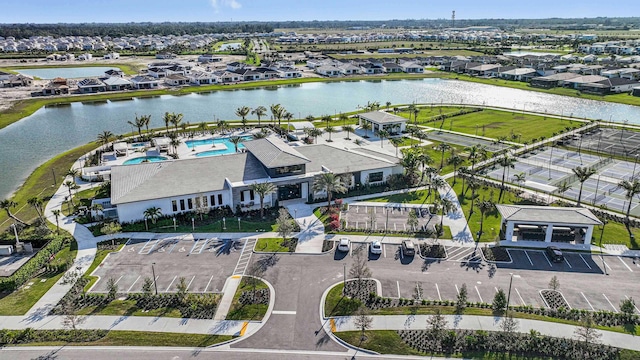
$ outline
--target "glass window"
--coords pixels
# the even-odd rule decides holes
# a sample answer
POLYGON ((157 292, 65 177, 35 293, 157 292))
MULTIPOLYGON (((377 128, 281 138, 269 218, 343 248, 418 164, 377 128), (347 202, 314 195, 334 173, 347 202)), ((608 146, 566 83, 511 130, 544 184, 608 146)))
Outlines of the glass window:
POLYGON ((203 196, 202 199, 203 207, 209 207, 208 202, 208 200, 206 196, 203 196))
POLYGON ((185 209, 185 204, 184 199, 181 199, 180 202, 180 207, 181 211, 184 211, 185 209))
POLYGON ((188 199, 187 200, 188 209, 191 209, 189 210, 193 209, 193 200, 190 198, 188 199))
POLYGON ((218 194, 218 204, 220 207, 223 203, 223 201, 222 194, 218 194))
POLYGON ((215 195, 211 195, 210 198, 211 206, 215 206, 215 195))
POLYGON ((383 172, 377 172, 373 173, 370 173, 368 177, 368 181, 371 182, 378 182, 383 181, 383 172))
POLYGON ((240 201, 243 202, 244 202, 245 198, 245 191, 241 191, 240 194, 240 201))
POLYGON ((178 211, 177 202, 176 200, 172 200, 172 208, 173 212, 174 212, 178 211))
POLYGON ((250 190, 250 200, 253 201, 254 201, 255 197, 254 191, 252 190, 250 190))

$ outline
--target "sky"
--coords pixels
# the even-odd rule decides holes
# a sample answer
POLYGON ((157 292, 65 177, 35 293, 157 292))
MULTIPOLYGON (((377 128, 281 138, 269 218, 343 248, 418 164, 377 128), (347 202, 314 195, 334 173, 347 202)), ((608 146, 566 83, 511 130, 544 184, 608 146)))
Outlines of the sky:
POLYGON ((298 20, 376 20, 399 19, 427 19, 450 18, 452 9, 456 11, 456 19, 503 18, 547 18, 552 17, 575 18, 605 16, 611 17, 640 16, 640 0, 618 0, 613 7, 599 0, 543 0, 529 1, 507 0, 459 0, 445 1, 423 0, 228 0, 0 0, 0 8, 3 14, 0 18, 0 23, 67 23, 90 22, 128 22, 201 21, 205 22, 226 21, 275 21, 298 20))

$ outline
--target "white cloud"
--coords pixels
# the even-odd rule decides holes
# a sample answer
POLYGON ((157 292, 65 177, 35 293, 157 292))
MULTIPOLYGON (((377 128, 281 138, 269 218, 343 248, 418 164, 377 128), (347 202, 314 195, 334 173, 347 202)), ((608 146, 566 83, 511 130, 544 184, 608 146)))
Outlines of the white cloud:
POLYGON ((238 9, 242 7, 242 5, 236 0, 210 0, 212 6, 216 11, 217 12, 222 8, 227 7, 233 9, 238 9))

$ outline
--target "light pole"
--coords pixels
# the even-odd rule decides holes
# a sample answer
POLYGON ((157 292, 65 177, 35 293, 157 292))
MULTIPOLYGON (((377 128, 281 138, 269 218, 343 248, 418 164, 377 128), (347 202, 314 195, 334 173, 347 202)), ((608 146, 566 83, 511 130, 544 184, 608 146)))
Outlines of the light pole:
POLYGON ((507 302, 505 312, 505 316, 507 316, 510 302, 510 297, 511 293, 512 283, 514 277, 518 278, 520 277, 519 275, 515 275, 512 273, 510 273, 510 280, 508 294, 507 298, 507 302))
POLYGON ((343 263, 343 297, 346 293, 346 263, 343 263))
POLYGON ((174 232, 175 232, 177 227, 176 224, 176 219, 177 218, 173 217, 173 222, 174 232))
POLYGON ((192 230, 194 233, 195 229, 195 220, 192 216, 192 230))
MULTIPOLYGON (((603 219, 602 222, 601 232, 599 242, 599 247, 602 248, 602 243, 603 235, 605 227, 608 222, 606 219, 603 219)), ((602 251, 600 251, 600 255, 603 263, 603 267, 605 272, 605 275, 609 275, 608 274, 605 261, 603 255, 602 251)))
POLYGON ((633 171, 632 176, 630 180, 631 182, 635 178, 636 170, 637 163, 639 154, 635 154, 634 157, 635 158, 633 171))
POLYGON ((223 231, 226 231, 226 219, 224 216, 222 220, 223 222, 223 231))
POLYGON ((14 233, 16 240, 16 251, 18 251, 19 246, 20 246, 18 234, 17 229, 17 227, 15 223, 11 224, 12 228, 13 226, 14 233))
POLYGON ((240 232, 241 226, 241 221, 240 217, 236 218, 238 219, 238 229, 240 232))
POLYGON ((148 230, 148 219, 146 218, 144 220, 145 224, 145 228, 147 232, 148 230))
POLYGON ((155 291, 155 295, 159 294, 158 293, 157 289, 157 285, 155 273, 155 269, 154 268, 155 262, 152 263, 152 268, 153 280, 155 291))

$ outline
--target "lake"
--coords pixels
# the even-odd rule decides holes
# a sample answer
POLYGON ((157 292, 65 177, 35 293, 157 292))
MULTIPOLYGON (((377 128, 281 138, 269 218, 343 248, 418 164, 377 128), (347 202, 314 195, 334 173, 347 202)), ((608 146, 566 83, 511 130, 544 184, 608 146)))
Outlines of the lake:
POLYGON ((68 78, 83 78, 104 76, 104 72, 116 68, 110 67, 59 67, 55 68, 34 68, 15 70, 17 72, 24 75, 44 79, 53 79, 57 77, 68 78))
POLYGON ((151 127, 164 127, 162 117, 165 112, 183 113, 185 122, 196 123, 218 119, 236 120, 235 111, 238 107, 247 106, 254 108, 261 105, 268 109, 271 104, 280 103, 296 117, 303 118, 311 114, 317 116, 352 111, 369 102, 378 101, 383 105, 388 101, 394 104, 421 103, 458 103, 507 107, 519 110, 535 111, 576 117, 640 123, 640 107, 568 97, 476 83, 437 79, 354 81, 306 84, 245 90, 222 91, 176 96, 171 95, 94 103, 75 103, 65 106, 42 108, 30 116, 0 130, 0 200, 15 190, 36 167, 59 153, 94 140, 105 129, 117 134, 130 132, 134 129, 126 122, 134 119, 136 115, 151 114, 151 127))

